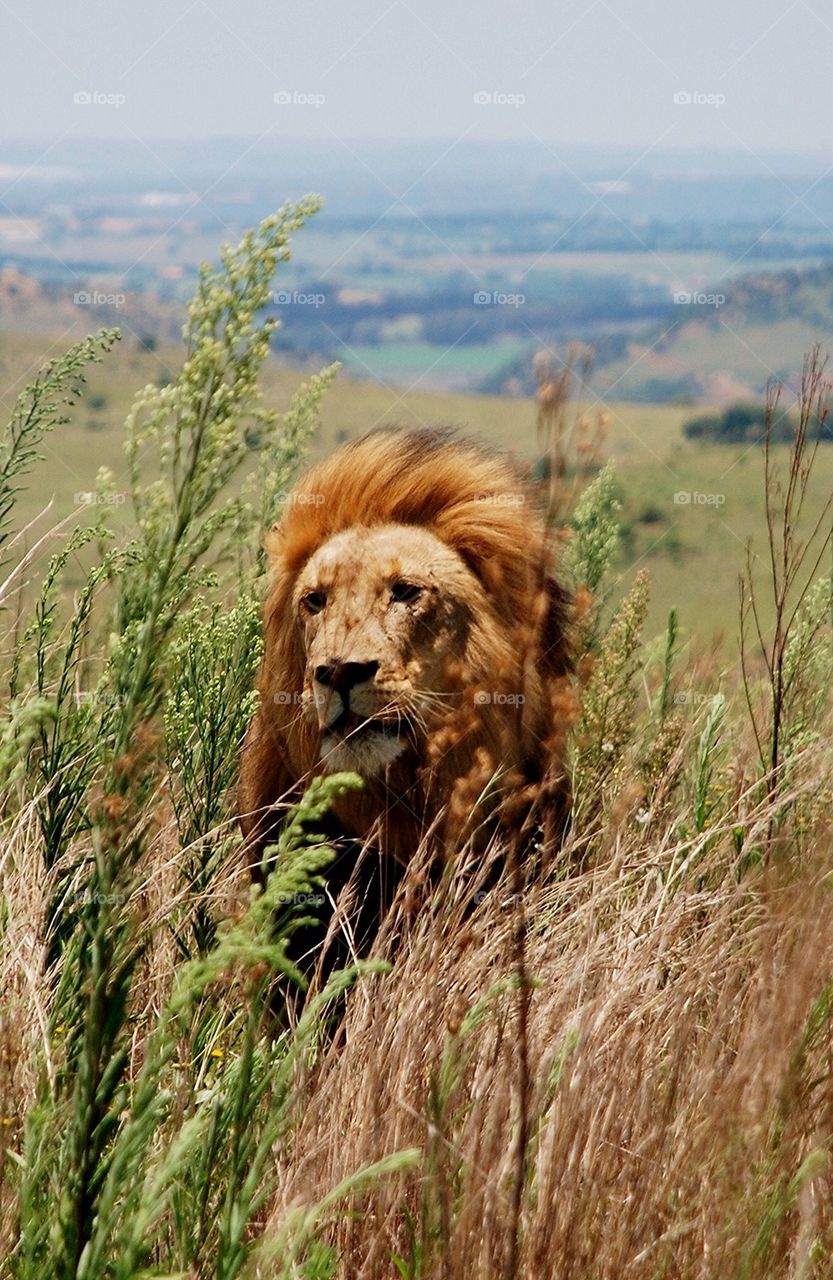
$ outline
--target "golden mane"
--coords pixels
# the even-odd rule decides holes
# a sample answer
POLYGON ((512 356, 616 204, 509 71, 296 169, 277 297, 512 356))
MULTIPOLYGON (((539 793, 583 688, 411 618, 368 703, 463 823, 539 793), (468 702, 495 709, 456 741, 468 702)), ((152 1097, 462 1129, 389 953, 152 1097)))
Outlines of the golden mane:
MULTIPOLYGON (((260 706, 249 730, 243 756, 240 791, 241 825, 255 848, 261 847, 274 825, 273 804, 290 796, 316 768, 315 734, 297 713, 305 666, 303 639, 294 614, 293 593, 299 574, 316 551, 336 535, 359 528, 409 524, 430 532, 462 560, 481 586, 470 606, 477 617, 481 676, 524 690, 522 714, 501 704, 471 709, 473 689, 465 691, 468 720, 449 749, 419 763, 421 807, 432 793, 432 814, 451 803, 453 788, 468 771, 501 766, 509 778, 552 788, 563 813, 565 791, 558 704, 564 705, 563 678, 570 668, 566 595, 553 574, 547 526, 535 494, 506 456, 440 430, 397 431, 382 429, 345 445, 307 471, 287 499, 283 516, 264 539, 272 576, 264 610, 265 650, 259 681, 260 706)), ((413 820, 414 804, 401 822, 370 786, 337 807, 339 820, 355 834, 365 835, 385 808, 385 836, 396 855, 406 859, 418 834, 413 820)))
POLYGON ((358 525, 413 524, 428 529, 462 557, 483 583, 500 612, 513 619, 539 585, 542 569, 547 564, 546 532, 532 492, 506 458, 444 431, 426 430, 399 433, 383 429, 349 443, 307 472, 295 489, 283 518, 268 534, 264 543, 271 562, 294 576, 313 552, 333 535, 358 525))

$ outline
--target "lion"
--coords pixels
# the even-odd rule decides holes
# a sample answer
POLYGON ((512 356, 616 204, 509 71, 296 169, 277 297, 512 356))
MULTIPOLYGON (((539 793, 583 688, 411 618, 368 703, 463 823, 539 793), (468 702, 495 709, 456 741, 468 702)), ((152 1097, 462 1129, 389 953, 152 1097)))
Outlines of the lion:
POLYGON ((363 786, 336 799, 332 813, 341 833, 377 847, 386 861, 404 866, 428 835, 448 850, 487 815, 504 814, 522 794, 534 809, 539 827, 555 839, 564 826, 569 791, 563 760, 564 727, 559 712, 571 666, 568 630, 569 596, 554 574, 548 531, 533 490, 506 456, 445 431, 380 429, 345 445, 306 472, 287 499, 283 516, 264 540, 272 575, 264 607, 264 651, 258 680, 259 704, 243 743, 238 799, 240 821, 256 878, 265 848, 274 841, 284 805, 297 798, 310 778, 348 770, 360 776, 363 786))

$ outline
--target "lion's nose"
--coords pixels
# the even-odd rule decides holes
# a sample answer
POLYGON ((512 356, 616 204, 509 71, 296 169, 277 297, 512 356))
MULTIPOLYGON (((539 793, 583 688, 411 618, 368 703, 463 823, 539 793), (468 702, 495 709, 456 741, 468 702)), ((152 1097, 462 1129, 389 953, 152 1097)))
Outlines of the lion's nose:
POLYGON ((326 687, 330 687, 343 696, 355 686, 371 680, 379 669, 379 661, 355 662, 341 662, 336 660, 316 667, 314 673, 315 681, 326 687))

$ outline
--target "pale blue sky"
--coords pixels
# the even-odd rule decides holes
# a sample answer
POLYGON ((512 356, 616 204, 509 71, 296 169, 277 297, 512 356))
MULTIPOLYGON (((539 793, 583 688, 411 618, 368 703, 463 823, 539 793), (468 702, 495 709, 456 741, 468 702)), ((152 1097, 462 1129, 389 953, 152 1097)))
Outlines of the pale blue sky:
POLYGON ((833 64, 833 6, 826 0, 528 0, 522 5, 486 0, 465 6, 446 0, 327 0, 295 4, 238 0, 0 0, 0 100, 4 140, 54 141, 60 138, 193 138, 227 135, 270 138, 493 139, 666 149, 703 147, 762 153, 772 150, 830 151, 830 75, 833 64), (97 93, 99 102, 75 104, 74 94, 97 93))

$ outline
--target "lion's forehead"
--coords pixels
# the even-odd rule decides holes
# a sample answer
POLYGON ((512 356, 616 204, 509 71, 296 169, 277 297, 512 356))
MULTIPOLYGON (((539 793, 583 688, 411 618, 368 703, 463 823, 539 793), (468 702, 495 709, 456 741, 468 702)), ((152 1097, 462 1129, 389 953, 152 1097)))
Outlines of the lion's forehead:
POLYGON ((376 528, 358 527, 335 534, 313 554, 303 577, 334 583, 347 578, 354 586, 365 582, 369 586, 410 570, 419 571, 431 577, 439 576, 462 563, 453 551, 427 529, 403 525, 387 525, 376 528))

